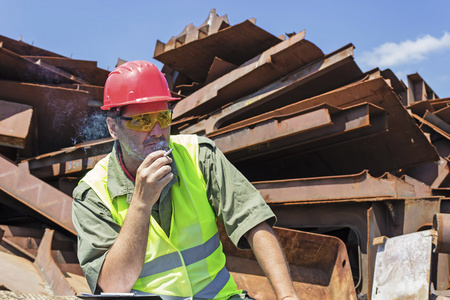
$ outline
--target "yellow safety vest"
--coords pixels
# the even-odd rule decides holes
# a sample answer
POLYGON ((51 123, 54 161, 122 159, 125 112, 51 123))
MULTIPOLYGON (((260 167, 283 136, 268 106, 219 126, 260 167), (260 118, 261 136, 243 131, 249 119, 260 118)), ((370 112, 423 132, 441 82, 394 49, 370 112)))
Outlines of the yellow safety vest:
MULTIPOLYGON (((151 216, 145 260, 142 271, 139 278, 132 289, 140 294, 150 293, 160 295, 165 299, 183 299, 187 298, 202 299, 227 299, 231 296, 241 293, 231 275, 225 267, 225 257, 219 237, 215 215, 207 199, 206 186, 197 160, 198 150, 198 140, 196 135, 177 135, 170 138, 169 146, 174 149, 172 153, 179 173, 179 182, 171 187, 172 206, 173 206, 169 238, 157 222, 151 216)), ((110 210, 115 221, 122 226, 126 216, 129 206, 126 201, 126 195, 118 197, 113 202, 107 189, 107 174, 109 155, 97 164, 82 180, 88 184, 110 210)))

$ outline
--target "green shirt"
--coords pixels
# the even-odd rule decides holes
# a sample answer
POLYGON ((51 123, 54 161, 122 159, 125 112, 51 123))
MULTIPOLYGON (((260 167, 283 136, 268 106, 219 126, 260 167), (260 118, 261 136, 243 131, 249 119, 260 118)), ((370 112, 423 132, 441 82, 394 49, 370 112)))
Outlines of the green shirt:
MULTIPOLYGON (((260 194, 253 186, 225 157, 210 139, 203 137, 199 137, 199 163, 206 183, 207 197, 218 219, 223 225, 230 239, 238 248, 249 249, 248 241, 242 236, 248 231, 261 222, 267 221, 272 227, 276 220, 275 216, 260 194)), ((78 258, 91 290, 95 290, 100 270, 106 255, 119 233, 121 227, 113 219, 109 210, 86 183, 81 183, 73 190, 73 222, 78 234, 78 258)), ((131 201, 134 190, 134 182, 126 176, 120 164, 117 152, 117 141, 114 146, 108 167, 108 178, 107 187, 112 199, 127 194, 127 200, 131 201)), ((170 187, 178 182, 176 162, 171 164, 174 176, 171 182, 162 190, 159 201, 152 207, 152 216, 161 226, 167 235, 169 235, 172 210, 170 187)))

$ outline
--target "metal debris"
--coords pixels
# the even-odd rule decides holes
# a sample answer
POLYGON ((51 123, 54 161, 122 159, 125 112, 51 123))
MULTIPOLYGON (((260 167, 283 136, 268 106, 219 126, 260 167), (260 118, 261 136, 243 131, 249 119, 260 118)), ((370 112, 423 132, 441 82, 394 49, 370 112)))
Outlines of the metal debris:
MULTIPOLYGON (((385 299, 394 294, 403 300, 413 294, 428 300, 429 294, 444 300, 450 288, 447 227, 450 209, 450 98, 440 99, 419 74, 410 74, 405 84, 392 71, 375 69, 363 73, 353 58, 353 45, 349 44, 326 55, 311 41, 305 39, 305 31, 278 37, 255 25, 253 18, 232 26, 225 15, 220 17, 212 9, 207 20, 197 28, 191 24, 165 44, 158 40, 153 57, 161 62, 172 93, 181 99, 174 107, 173 133, 195 133, 209 137, 236 167, 249 178, 276 214, 278 221, 275 229, 290 265, 296 289, 300 295, 309 299, 385 299)), ((0 35, 0 269, 2 276, 0 280, 0 299, 22 293, 52 297, 90 292, 76 257, 76 235, 71 220, 71 193, 80 178, 111 150, 113 142, 106 129, 104 112, 99 109, 108 72, 97 67, 96 62, 73 59, 0 35)), ((222 239, 228 260, 227 265, 240 287, 258 299, 274 299, 274 294, 251 252, 237 250, 224 235, 222 239)))

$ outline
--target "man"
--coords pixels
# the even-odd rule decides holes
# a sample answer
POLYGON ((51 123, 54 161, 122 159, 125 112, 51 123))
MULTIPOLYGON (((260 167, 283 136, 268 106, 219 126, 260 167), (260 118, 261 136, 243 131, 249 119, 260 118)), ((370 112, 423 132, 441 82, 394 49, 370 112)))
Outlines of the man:
POLYGON ((218 235, 216 218, 223 224, 231 240, 240 248, 252 248, 260 264, 267 275, 279 299, 297 299, 282 251, 271 229, 275 221, 275 216, 256 190, 226 159, 210 139, 193 135, 170 135, 171 113, 168 102, 177 99, 172 98, 165 79, 161 72, 152 64, 144 61, 135 61, 123 64, 111 72, 105 84, 103 109, 108 110, 107 124, 111 135, 116 140, 113 151, 82 179, 73 193, 73 221, 78 233, 78 252, 79 260, 92 291, 151 293, 161 295, 165 299, 183 299, 189 297, 196 299, 250 299, 244 291, 238 290, 232 277, 225 267, 225 258, 218 235), (169 155, 165 151, 169 148, 174 149, 169 155))

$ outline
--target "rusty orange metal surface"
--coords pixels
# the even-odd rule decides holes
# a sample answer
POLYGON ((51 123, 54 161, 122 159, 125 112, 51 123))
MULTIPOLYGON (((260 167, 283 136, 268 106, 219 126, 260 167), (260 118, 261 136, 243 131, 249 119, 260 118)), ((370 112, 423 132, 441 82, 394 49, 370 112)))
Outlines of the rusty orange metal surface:
POLYGON ((0 100, 0 106, 2 110, 0 114, 0 145, 24 149, 25 147, 26 139, 30 131, 31 121, 33 113, 33 109, 31 106, 0 100))
POLYGON ((203 115, 237 99, 250 94, 309 63, 321 58, 324 56, 320 49, 310 42, 304 39, 305 32, 303 31, 270 48, 254 58, 218 79, 211 84, 209 84, 185 98, 176 105, 173 112, 173 116, 175 120, 192 115, 203 115))
MULTIPOLYGON (((322 60, 310 63, 289 75, 272 83, 256 92, 237 100, 229 106, 224 107, 217 111, 214 111, 201 118, 198 123, 190 126, 181 128, 180 132, 185 134, 192 133, 201 133, 207 135, 231 123, 235 123, 255 116, 299 101, 334 89, 348 83, 361 77, 362 73, 353 60, 353 45, 349 45, 345 47, 325 56, 322 60)), ((179 123, 175 122, 174 127, 182 126, 184 122, 180 121, 179 123)))
POLYGON ((53 230, 46 229, 40 245, 36 259, 34 263, 39 269, 50 286, 56 295, 75 295, 76 293, 74 289, 70 285, 65 278, 64 274, 61 271, 51 255, 51 245, 53 237, 53 230))
MULTIPOLYGON (((375 296, 380 283, 373 289, 377 250, 374 240, 383 236, 390 238, 429 229, 433 224, 438 232, 436 253, 432 257, 430 281, 440 291, 449 288, 448 252, 450 248, 447 220, 450 209, 450 98, 440 99, 419 74, 408 75, 407 85, 390 70, 375 69, 363 73, 354 60, 352 43, 326 55, 312 43, 304 39, 305 32, 287 34, 288 39, 277 37, 256 26, 253 18, 231 27, 226 16, 219 17, 212 9, 207 20, 197 28, 191 24, 165 44, 158 40, 154 56, 164 64, 162 71, 168 79, 172 94, 182 98, 174 107, 173 133, 196 133, 211 138, 238 170, 249 178, 277 216, 276 232, 290 265, 296 289, 301 297, 308 299, 354 299, 375 296)), ((98 69, 95 62, 75 60, 0 35, 0 107, 6 112, 5 101, 34 109, 33 117, 18 119, 29 129, 28 136, 15 133, 13 138, 0 131, 0 288, 43 295, 47 293, 72 295, 89 290, 76 256, 76 236, 71 219, 71 191, 81 177, 112 149, 113 140, 104 136, 89 137, 82 129, 86 119, 99 112, 107 71, 98 69), (53 227, 44 234, 43 228, 53 227)), ((258 299, 274 299, 273 291, 251 251, 239 251, 222 235, 228 267, 239 286, 258 299)), ((8 123, 8 130, 25 129, 8 123)), ((12 121, 1 118, 0 126, 12 121)), ((99 122, 104 121, 106 114, 99 114, 99 122)), ((446 294, 429 288, 434 295, 446 294)))
POLYGON ((219 149, 234 163, 244 160, 248 160, 262 155, 275 157, 278 153, 284 156, 293 152, 297 154, 337 143, 348 141, 366 136, 384 132, 387 130, 386 117, 383 111, 370 105, 359 105, 359 106, 332 113, 327 108, 319 109, 302 114, 294 111, 289 114, 277 116, 272 119, 266 120, 256 124, 221 134, 210 136, 214 141, 219 149))
POLYGON ((99 160, 107 155, 112 149, 114 141, 111 137, 83 143, 80 143, 71 147, 67 147, 61 150, 52 152, 22 160, 19 166, 25 169, 29 170, 30 174, 42 179, 55 178, 76 172, 82 172, 92 169, 99 160))
POLYGON ((72 198, 55 188, 37 178, 22 170, 12 163, 1 157, 0 158, 0 168, 2 171, 0 174, 0 189, 12 197, 21 202, 60 226, 71 233, 76 235, 72 220, 71 212, 72 198))
MULTIPOLYGON (((311 299, 356 299, 356 293, 354 287, 350 266, 345 246, 339 238, 282 228, 273 228, 285 253, 291 272, 295 288, 300 298, 311 299)), ((250 250, 245 251, 237 249, 221 230, 221 238, 227 259, 227 268, 232 274, 239 288, 247 290, 251 296, 257 299, 277 299, 268 281, 250 250)))
POLYGON ((444 213, 439 213, 434 215, 433 220, 433 227, 437 232, 437 236, 438 236, 435 250, 434 251, 438 253, 445 253, 450 254, 450 214, 444 213))
MULTIPOLYGON (((218 30, 217 32, 199 39, 186 43, 184 34, 176 38, 179 42, 177 47, 161 53, 155 53, 154 58, 159 61, 182 73, 191 79, 200 82, 205 81, 210 67, 215 57, 218 57, 228 62, 236 65, 240 65, 264 51, 281 42, 282 40, 255 25, 255 20, 248 20, 241 23, 218 30)), ((155 52, 160 48, 161 43, 158 43, 156 47, 155 52)))

